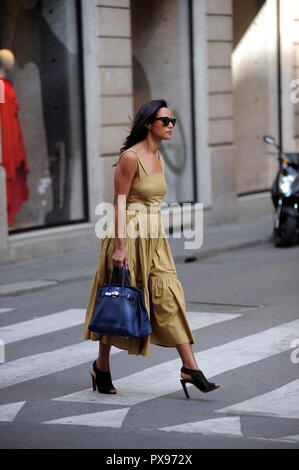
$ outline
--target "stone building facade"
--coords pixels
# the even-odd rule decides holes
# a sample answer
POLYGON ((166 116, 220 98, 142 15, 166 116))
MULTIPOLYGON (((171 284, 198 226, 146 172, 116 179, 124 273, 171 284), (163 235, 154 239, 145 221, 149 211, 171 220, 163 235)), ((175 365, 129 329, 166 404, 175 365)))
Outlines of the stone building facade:
MULTIPOLYGON (((299 0, 83 0, 73 3, 73 8, 66 12, 64 25, 60 25, 62 2, 52 0, 47 2, 33 2, 35 9, 41 3, 40 17, 50 32, 49 37, 54 50, 60 46, 63 65, 64 56, 72 68, 66 69, 67 91, 72 98, 66 103, 70 140, 70 161, 64 145, 56 146, 58 158, 65 163, 72 180, 66 184, 71 192, 68 211, 59 213, 59 200, 52 219, 38 209, 39 195, 35 194, 35 203, 27 201, 16 218, 16 224, 9 228, 6 217, 5 168, 0 164, 0 259, 4 263, 77 248, 97 245, 94 229, 97 220, 96 207, 101 201, 113 201, 113 165, 128 131, 132 117, 142 103, 151 99, 164 98, 178 120, 175 143, 162 146, 162 153, 166 155, 167 169, 170 191, 165 201, 204 203, 204 224, 208 225, 255 219, 272 211, 270 188, 277 170, 277 161, 266 154, 267 149, 262 140, 263 134, 271 134, 282 141, 286 150, 298 150, 299 128, 298 105, 291 101, 291 81, 297 78, 299 65, 299 0), (73 21, 77 22, 73 29, 66 27, 73 21), (74 42, 75 33, 80 39, 74 42)), ((29 161, 32 168, 34 151, 37 147, 37 140, 33 140, 27 115, 28 111, 20 77, 34 77, 29 58, 24 67, 19 63, 16 54, 17 68, 10 74, 21 102, 20 121, 25 133, 29 161)), ((55 157, 44 176, 32 169, 31 181, 32 191, 37 178, 46 188, 49 175, 60 180, 59 193, 65 187, 61 173, 64 167, 59 161, 59 171, 55 172, 55 157)), ((0 48, 17 48, 16 25, 1 39, 0 48)), ((25 10, 18 10, 10 19, 22 14, 23 21, 34 21, 28 4, 25 10)), ((45 135, 59 135, 52 128, 45 135)), ((46 202, 53 208, 53 194, 46 202)), ((45 146, 38 140, 41 154, 45 146)))

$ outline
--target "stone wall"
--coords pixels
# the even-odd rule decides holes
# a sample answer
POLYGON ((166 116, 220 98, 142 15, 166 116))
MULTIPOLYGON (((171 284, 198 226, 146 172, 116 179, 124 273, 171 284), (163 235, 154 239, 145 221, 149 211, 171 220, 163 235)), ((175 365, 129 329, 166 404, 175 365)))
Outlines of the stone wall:
POLYGON ((102 201, 113 202, 113 177, 114 169, 113 165, 118 155, 130 123, 128 115, 132 115, 133 103, 132 64, 131 20, 130 7, 130 0, 92 0, 94 5, 87 8, 82 7, 83 19, 83 49, 85 89, 87 151, 88 194, 89 198, 89 218, 90 222, 96 222, 98 218, 95 213, 96 207, 102 201))
POLYGON ((131 19, 130 0, 97 0, 97 18, 98 30, 97 39, 99 43, 98 54, 98 66, 100 78, 100 105, 101 111, 100 134, 100 156, 102 160, 102 167, 105 177, 98 180, 98 184, 102 184, 102 200, 112 201, 113 195, 113 188, 111 184, 113 173, 113 166, 124 140, 128 133, 130 122, 128 115, 132 116, 133 110, 132 56, 131 19))
POLYGON ((1 120, 0 122, 0 189, 1 187, 0 194, 0 264, 8 261, 9 255, 8 257, 7 223, 6 198, 6 174, 5 169, 2 164, 2 148, 1 141, 2 143, 1 136, 1 120))
MULTIPOLYGON (((128 133, 133 111, 133 82, 131 4, 130 0, 89 0, 89 9, 82 0, 83 57, 86 131, 87 159, 87 187, 89 203, 89 223, 49 229, 46 238, 43 230, 9 236, 7 245, 6 224, 3 217, 5 204, 3 189, 0 195, 1 224, 0 231, 0 261, 26 259, 43 254, 68 250, 76 247, 97 245, 97 240, 94 233, 94 224, 98 217, 95 211, 97 204, 103 201, 112 201, 114 191, 113 182, 114 163, 124 139, 128 133)), ((196 160, 198 202, 204 202, 204 224, 224 223, 263 215, 272 207, 267 193, 261 198, 247 200, 238 197, 238 192, 247 191, 247 168, 251 170, 250 161, 245 154, 243 162, 247 162, 249 166, 241 171, 239 166, 242 149, 235 130, 239 119, 235 112, 235 93, 232 69, 233 35, 233 0, 193 0, 193 15, 192 22, 194 35, 193 48, 196 160)), ((284 140, 288 146, 292 144, 299 150, 299 106, 290 102, 290 79, 299 78, 299 35, 290 37, 291 25, 299 25, 299 0, 289 0, 294 7, 291 11, 292 17, 289 22, 290 9, 283 9, 282 47, 283 95, 284 114, 283 119, 284 140)), ((258 130, 276 133, 277 93, 271 67, 262 69, 270 86, 266 86, 267 101, 273 105, 265 110, 265 129, 258 130)), ((267 160, 266 167, 267 179, 261 183, 271 185, 275 162, 267 160)), ((254 125, 257 107, 253 111, 245 105, 240 116, 247 113, 254 125)), ((251 71, 254 80, 259 80, 260 68, 251 71)), ((4 179, 4 173, 0 163, 0 186, 4 179)), ((266 4, 274 8, 275 0, 267 0, 266 4)), ((243 127, 244 135, 248 134, 247 123, 243 127)), ((250 148, 255 148, 249 138, 250 148)), ((265 158, 265 153, 255 157, 265 158)), ((269 55, 266 60, 273 61, 269 55)))
POLYGON ((208 144, 210 149, 211 161, 212 191, 212 211, 208 219, 210 223, 227 222, 237 219, 234 161, 234 131, 233 108, 233 93, 231 59, 233 37, 232 10, 232 0, 208 0, 206 4, 207 42, 208 57, 207 61, 208 85, 208 144))
MULTIPOLYGON (((293 44, 293 79, 297 79, 299 82, 299 0, 294 0, 294 6, 293 29, 294 33, 293 44)), ((294 127, 294 132, 293 136, 295 143, 295 150, 299 153, 299 102, 293 105, 294 127)), ((297 92, 297 101, 299 101, 299 92, 297 92)), ((296 89, 299 90, 299 84, 297 84, 296 89)))

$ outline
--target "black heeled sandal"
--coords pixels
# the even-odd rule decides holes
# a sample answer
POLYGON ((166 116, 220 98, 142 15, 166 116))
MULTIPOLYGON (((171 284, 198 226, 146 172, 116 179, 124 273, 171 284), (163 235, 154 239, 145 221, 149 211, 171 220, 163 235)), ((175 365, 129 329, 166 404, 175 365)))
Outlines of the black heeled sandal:
POLYGON ((89 371, 92 378, 92 382, 93 392, 97 389, 99 393, 112 394, 116 394, 117 392, 112 384, 111 375, 110 371, 101 371, 97 368, 96 363, 96 361, 94 361, 93 366, 93 370, 89 371))
POLYGON ((208 381, 204 375, 201 370, 197 370, 189 369, 185 367, 181 367, 181 372, 189 375, 193 378, 183 379, 180 380, 187 399, 191 399, 187 389, 186 384, 186 383, 190 383, 197 387, 198 389, 204 393, 206 393, 214 390, 220 387, 220 385, 216 385, 216 384, 208 381))

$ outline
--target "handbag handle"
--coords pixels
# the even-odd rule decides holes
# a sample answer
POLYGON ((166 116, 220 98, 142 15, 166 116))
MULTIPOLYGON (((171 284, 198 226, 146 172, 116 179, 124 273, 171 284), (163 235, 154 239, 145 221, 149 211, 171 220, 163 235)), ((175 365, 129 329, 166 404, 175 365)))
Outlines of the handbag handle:
POLYGON ((122 265, 122 284, 121 291, 123 291, 125 282, 125 276, 128 283, 129 288, 131 285, 130 278, 128 272, 128 271, 125 266, 126 265, 122 265))
MULTIPOLYGON (((125 280, 125 276, 127 281, 128 281, 129 287, 131 286, 130 277, 128 271, 125 266, 126 265, 122 265, 121 269, 122 271, 121 292, 122 290, 123 292, 125 280)), ((114 266, 113 270, 110 277, 109 284, 109 289, 111 288, 112 280, 115 273, 118 268, 116 267, 118 266, 114 266)))

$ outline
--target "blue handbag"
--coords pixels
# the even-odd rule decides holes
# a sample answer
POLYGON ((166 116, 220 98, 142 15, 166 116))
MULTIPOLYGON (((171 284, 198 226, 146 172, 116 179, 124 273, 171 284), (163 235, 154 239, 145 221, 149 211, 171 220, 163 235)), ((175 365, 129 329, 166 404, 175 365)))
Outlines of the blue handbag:
POLYGON ((121 269, 121 284, 112 284, 112 280, 115 273, 118 268, 114 266, 108 285, 104 285, 98 289, 96 301, 93 316, 89 325, 88 330, 106 335, 117 337, 132 337, 141 338, 151 334, 152 330, 142 294, 142 290, 136 287, 132 287, 130 281, 126 267, 123 265, 121 269), (129 288, 125 286, 125 276, 129 284, 129 288))

